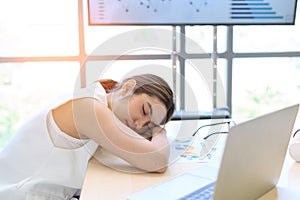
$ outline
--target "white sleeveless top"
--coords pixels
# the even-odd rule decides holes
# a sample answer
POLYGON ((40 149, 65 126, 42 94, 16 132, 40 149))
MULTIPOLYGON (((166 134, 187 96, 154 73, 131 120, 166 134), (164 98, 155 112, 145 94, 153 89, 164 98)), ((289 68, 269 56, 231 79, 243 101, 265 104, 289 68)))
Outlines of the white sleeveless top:
POLYGON ((107 105, 106 93, 103 87, 98 82, 86 88, 80 89, 68 97, 63 99, 56 104, 51 106, 32 118, 25 124, 21 128, 0 154, 0 199, 17 200, 50 200, 71 199, 76 192, 82 187, 88 161, 95 152, 98 146, 98 144, 92 140, 80 140, 69 136, 60 131, 51 117, 52 109, 71 99, 90 97, 95 98, 107 105), (52 132, 50 136, 49 130, 52 132))

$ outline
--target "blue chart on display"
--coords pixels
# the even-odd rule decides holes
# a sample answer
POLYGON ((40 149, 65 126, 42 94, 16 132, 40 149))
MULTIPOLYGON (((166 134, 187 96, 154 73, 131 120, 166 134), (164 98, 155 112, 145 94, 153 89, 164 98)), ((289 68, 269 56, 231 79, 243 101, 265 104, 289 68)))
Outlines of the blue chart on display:
POLYGON ((88 0, 89 22, 90 25, 212 25, 216 24, 223 25, 239 25, 280 24, 289 24, 291 25, 295 23, 295 16, 297 0, 88 0))

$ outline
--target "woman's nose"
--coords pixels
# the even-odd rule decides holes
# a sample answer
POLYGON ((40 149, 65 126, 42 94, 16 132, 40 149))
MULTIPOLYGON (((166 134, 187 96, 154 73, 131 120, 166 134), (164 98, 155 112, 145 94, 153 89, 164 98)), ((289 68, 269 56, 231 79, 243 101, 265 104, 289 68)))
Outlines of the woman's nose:
POLYGON ((136 121, 136 128, 139 129, 140 129, 147 125, 150 121, 150 117, 145 117, 136 121))

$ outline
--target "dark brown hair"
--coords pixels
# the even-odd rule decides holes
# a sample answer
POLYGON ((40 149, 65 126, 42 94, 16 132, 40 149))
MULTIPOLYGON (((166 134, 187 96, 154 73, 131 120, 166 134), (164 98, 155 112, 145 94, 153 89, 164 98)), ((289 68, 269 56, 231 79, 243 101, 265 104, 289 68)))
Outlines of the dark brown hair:
POLYGON ((104 79, 99 81, 102 85, 106 91, 107 93, 121 89, 124 83, 125 83, 129 80, 132 79, 136 81, 136 85, 134 89, 134 94, 142 94, 144 93, 150 96, 154 96, 158 98, 166 107, 167 109, 167 113, 166 118, 162 121, 162 125, 166 123, 170 120, 173 115, 175 109, 174 98, 173 93, 170 87, 166 81, 160 77, 153 74, 142 74, 140 75, 136 75, 128 78, 119 83, 113 80, 109 79, 104 79))

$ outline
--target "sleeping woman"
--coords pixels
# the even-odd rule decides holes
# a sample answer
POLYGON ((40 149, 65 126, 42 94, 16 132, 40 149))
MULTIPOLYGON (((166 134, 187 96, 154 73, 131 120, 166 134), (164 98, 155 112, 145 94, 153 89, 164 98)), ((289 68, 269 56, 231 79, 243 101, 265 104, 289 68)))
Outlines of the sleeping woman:
POLYGON ((174 110, 173 93, 168 84, 161 78, 152 74, 143 74, 128 78, 120 83, 110 80, 102 80, 87 87, 76 90, 72 96, 55 103, 43 110, 37 115, 28 120, 20 129, 0 154, 0 198, 17 200, 30 199, 72 199, 81 189, 88 161, 95 152, 98 146, 125 160, 132 165, 146 172, 164 172, 167 167, 169 155, 169 146, 164 126, 172 117, 174 110))

